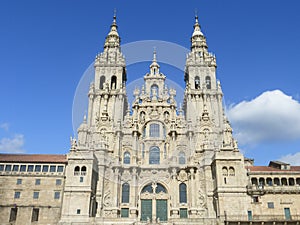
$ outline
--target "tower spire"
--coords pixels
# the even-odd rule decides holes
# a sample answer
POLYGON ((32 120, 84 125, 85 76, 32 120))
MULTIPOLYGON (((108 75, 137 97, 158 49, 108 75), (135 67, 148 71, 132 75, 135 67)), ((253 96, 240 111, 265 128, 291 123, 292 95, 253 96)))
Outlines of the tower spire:
POLYGON ((153 54, 153 62, 156 62, 156 47, 154 47, 153 54))
POLYGON ((196 23, 198 23, 198 11, 199 10, 195 9, 195 15, 196 23))
POLYGON ((197 10, 195 13, 195 19, 194 30, 191 39, 191 45, 192 43, 191 49, 194 50, 194 49, 202 51, 206 51, 207 49, 206 39, 203 33, 202 34, 200 23, 199 25, 197 10))
POLYGON ((110 31, 107 36, 105 41, 104 48, 104 49, 113 48, 119 48, 120 46, 120 38, 117 29, 118 27, 116 21, 116 8, 114 11, 113 21, 110 27, 110 31))
POLYGON ((150 70, 151 74, 159 74, 159 69, 160 67, 158 63, 157 64, 156 53, 156 49, 154 46, 153 54, 153 58, 152 62, 150 66, 150 70))

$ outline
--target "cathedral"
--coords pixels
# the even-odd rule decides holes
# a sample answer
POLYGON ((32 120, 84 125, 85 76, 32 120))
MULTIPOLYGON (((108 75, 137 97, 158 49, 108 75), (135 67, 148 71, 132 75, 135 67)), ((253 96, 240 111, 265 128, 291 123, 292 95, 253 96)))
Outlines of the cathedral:
POLYGON ((87 113, 78 129, 77 139, 71 138, 71 148, 67 155, 40 155, 0 154, 0 224, 83 225, 144 225, 148 224, 177 225, 258 224, 283 225, 300 223, 300 167, 277 161, 271 161, 268 166, 254 166, 253 160, 245 158, 238 148, 237 141, 233 138, 231 125, 225 115, 222 103, 223 94, 220 82, 216 77, 216 56, 208 51, 207 43, 196 16, 191 39, 191 47, 186 59, 185 70, 181 77, 186 81, 182 107, 175 100, 176 90, 165 85, 167 77, 158 63, 159 53, 153 52, 153 59, 149 67, 145 69, 144 84, 132 93, 126 93, 126 62, 121 50, 120 39, 115 16, 105 40, 103 52, 96 56, 94 64, 94 80, 89 87, 87 113), (129 104, 127 94, 135 96, 133 102, 129 104))

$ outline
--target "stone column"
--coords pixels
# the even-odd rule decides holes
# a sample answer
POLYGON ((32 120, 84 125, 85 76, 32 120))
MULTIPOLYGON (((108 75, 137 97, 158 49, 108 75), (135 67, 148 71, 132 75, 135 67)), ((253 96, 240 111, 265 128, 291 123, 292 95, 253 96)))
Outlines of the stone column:
POLYGON ((172 189, 173 194, 172 192, 173 199, 172 197, 173 203, 173 207, 178 207, 178 194, 179 196, 177 181, 176 179, 177 175, 176 170, 174 167, 172 170, 172 180, 171 184, 173 188, 172 189))
POLYGON ((137 169, 134 167, 132 170, 132 184, 130 188, 130 217, 132 218, 136 218, 137 216, 137 198, 138 194, 137 183, 137 169))
POLYGON ((136 165, 138 156, 137 151, 138 153, 138 144, 137 137, 137 133, 138 132, 134 131, 133 144, 133 152, 132 156, 133 155, 132 159, 132 163, 135 165, 136 165))
POLYGON ((172 202, 171 211, 172 209, 171 216, 173 218, 178 218, 178 212, 179 214, 178 207, 178 195, 179 197, 178 184, 176 179, 177 175, 176 170, 177 169, 173 168, 171 177, 172 177, 171 183, 170 186, 172 187, 170 193, 172 195, 171 204, 172 202))
POLYGON ((96 201, 98 203, 98 207, 96 215, 96 217, 101 217, 102 215, 103 204, 104 192, 103 187, 104 189, 104 168, 103 166, 99 166, 99 178, 97 184, 96 201))
POLYGON ((152 199, 152 223, 155 223, 156 219, 156 189, 157 185, 156 183, 152 183, 153 196, 152 199))
POLYGON ((113 196, 112 194, 113 200, 113 207, 118 207, 119 193, 118 191, 119 187, 118 189, 119 185, 119 169, 117 168, 115 168, 114 172, 113 187, 113 196))
POLYGON ((190 181, 191 189, 190 187, 191 193, 190 197, 191 195, 192 197, 191 206, 194 207, 195 207, 196 203, 195 204, 196 200, 196 196, 194 195, 196 195, 194 183, 195 183, 194 175, 195 176, 194 170, 192 167, 190 170, 191 177, 190 181))
POLYGON ((91 126, 92 124, 93 107, 94 94, 93 96, 93 94, 89 94, 89 98, 88 111, 88 126, 91 126))

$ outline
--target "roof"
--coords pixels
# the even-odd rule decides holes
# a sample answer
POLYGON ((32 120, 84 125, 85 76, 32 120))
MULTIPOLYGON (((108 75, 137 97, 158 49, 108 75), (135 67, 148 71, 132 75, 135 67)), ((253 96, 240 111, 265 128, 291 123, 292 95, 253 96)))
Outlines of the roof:
POLYGON ((40 163, 62 163, 66 164, 67 163, 67 159, 66 155, 44 154, 0 154, 0 162, 21 162, 40 163))
POLYGON ((300 173, 300 166, 291 166, 290 169, 281 170, 281 169, 268 166, 247 166, 246 169, 248 169, 252 172, 280 172, 295 171, 299 171, 300 173))
POLYGON ((281 165, 288 165, 290 164, 279 161, 270 161, 270 164, 273 163, 281 165))

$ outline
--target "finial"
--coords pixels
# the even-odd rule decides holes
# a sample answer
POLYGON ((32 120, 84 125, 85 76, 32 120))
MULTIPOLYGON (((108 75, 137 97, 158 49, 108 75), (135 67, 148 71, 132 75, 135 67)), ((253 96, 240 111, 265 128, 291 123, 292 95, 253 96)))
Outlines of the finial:
POLYGON ((154 47, 153 50, 153 58, 152 62, 150 66, 150 74, 154 75, 159 74, 159 67, 160 67, 158 63, 157 64, 156 53, 156 47, 154 47))
POLYGON ((153 50, 153 61, 156 61, 156 47, 154 47, 153 50))
POLYGON ((117 47, 118 49, 120 46, 120 40, 119 35, 117 29, 118 27, 116 21, 116 10, 114 10, 113 22, 112 23, 110 27, 110 31, 107 36, 105 41, 104 48, 104 49, 113 48, 117 47))
POLYGON ((114 9, 113 21, 112 26, 116 26, 116 9, 114 9))
POLYGON ((198 11, 196 7, 195 12, 195 18, 197 24, 198 22, 198 11))
POLYGON ((117 11, 115 7, 114 11, 114 15, 113 17, 114 19, 114 23, 116 19, 116 13, 117 11))
POLYGON ((128 103, 127 110, 127 116, 130 116, 130 103, 128 103))
POLYGON ((184 115, 183 114, 183 112, 182 103, 180 102, 179 106, 179 110, 178 111, 180 116, 184 115))

